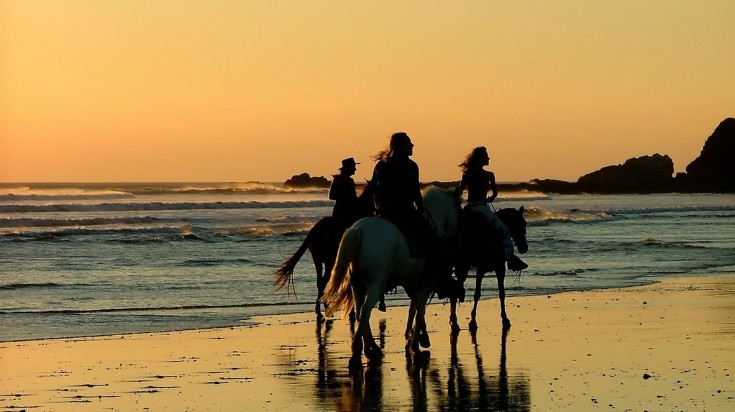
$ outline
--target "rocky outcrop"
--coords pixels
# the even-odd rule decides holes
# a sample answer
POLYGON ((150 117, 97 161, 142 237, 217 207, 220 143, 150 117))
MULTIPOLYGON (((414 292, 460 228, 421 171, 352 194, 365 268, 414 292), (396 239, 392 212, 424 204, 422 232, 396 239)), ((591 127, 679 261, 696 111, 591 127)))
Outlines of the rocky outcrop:
POLYGON ((735 192, 735 118, 728 118, 722 121, 706 141, 700 155, 686 167, 686 173, 681 173, 676 176, 677 189, 690 192, 735 192))
POLYGON ((514 184, 509 188, 540 191, 550 193, 650 193, 675 191, 700 193, 704 192, 735 193, 735 138, 735 118, 728 118, 722 121, 705 143, 700 155, 686 167, 686 173, 679 173, 676 177, 672 177, 674 169, 673 162, 669 156, 657 154, 629 159, 622 165, 608 166, 580 177, 576 183, 546 179, 535 179, 527 183, 514 184))
POLYGON ((623 165, 608 166, 583 176, 578 179, 576 186, 581 191, 599 193, 650 193, 671 191, 673 187, 673 180, 674 166, 673 161, 668 155, 654 154, 655 155, 628 159, 623 165))
POLYGON ((293 189, 294 188, 329 188, 331 184, 330 180, 322 176, 318 176, 312 177, 307 173, 303 173, 301 174, 292 176, 292 177, 284 182, 284 187, 293 189))

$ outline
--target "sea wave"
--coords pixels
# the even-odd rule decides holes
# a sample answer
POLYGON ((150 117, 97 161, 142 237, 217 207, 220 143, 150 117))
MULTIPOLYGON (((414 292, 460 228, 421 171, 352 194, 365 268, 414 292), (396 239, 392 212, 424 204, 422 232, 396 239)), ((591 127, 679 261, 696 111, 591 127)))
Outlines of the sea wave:
POLYGON ((306 200, 304 201, 280 201, 266 202, 256 201, 234 202, 146 202, 86 204, 76 203, 33 205, 14 204, 0 205, 0 213, 32 213, 55 212, 100 212, 123 211, 154 211, 177 210, 202 210, 235 209, 292 208, 317 207, 331 207, 334 202, 327 200, 306 200))
POLYGON ((69 227, 55 227, 51 228, 42 226, 32 227, 28 226, 7 228, 0 232, 0 241, 13 242, 40 241, 57 241, 77 236, 94 236, 102 241, 120 242, 132 244, 141 243, 154 243, 186 241, 200 241, 214 243, 228 240, 233 237, 238 238, 244 241, 280 236, 288 237, 306 235, 314 224, 309 222, 299 222, 279 224, 260 224, 237 227, 213 228, 194 227, 188 224, 171 225, 165 221, 160 226, 120 227, 70 225, 69 227))
POLYGON ((0 195, 0 202, 40 201, 57 201, 80 200, 99 200, 122 199, 127 199, 134 198, 134 195, 127 193, 95 193, 93 194, 60 194, 56 195, 50 194, 30 194, 26 195, 12 194, 6 194, 0 195))
POLYGON ((182 311, 224 309, 263 307, 290 306, 303 306, 304 302, 274 302, 272 303, 262 302, 256 303, 248 303, 221 305, 193 305, 171 306, 134 307, 105 308, 83 309, 34 310, 9 308, 0 308, 0 315, 16 315, 20 314, 37 315, 78 315, 108 313, 141 312, 159 312, 182 311))
POLYGON ((538 207, 527 207, 524 214, 528 222, 529 226, 541 226, 553 223, 594 223, 615 220, 628 217, 632 217, 662 214, 662 213, 691 214, 685 217, 700 216, 704 218, 713 217, 732 217, 732 213, 735 213, 735 206, 699 206, 695 207, 687 206, 668 206, 664 207, 615 209, 604 210, 582 209, 575 208, 566 210, 549 210, 538 207))
POLYGON ((524 215, 527 220, 529 225, 533 226, 544 225, 550 223, 590 223, 611 220, 616 218, 605 211, 585 211, 577 209, 562 211, 548 210, 536 207, 530 207, 525 210, 524 215))
POLYGON ((606 212, 613 215, 638 215, 664 213, 673 212, 681 214, 682 213, 693 213, 710 212, 714 214, 724 212, 735 212, 735 205, 724 205, 712 206, 706 205, 708 206, 664 206, 658 207, 638 208, 616 209, 611 209, 606 212))
POLYGON ((55 227, 78 226, 92 226, 122 224, 130 225, 143 224, 148 224, 165 221, 166 219, 159 218, 151 216, 135 216, 137 217, 87 218, 76 219, 72 218, 65 219, 23 218, 16 219, 12 218, 0 218, 0 228, 37 227, 55 227))
POLYGON ((0 290, 9 290, 32 289, 43 289, 65 287, 79 287, 90 286, 87 284, 64 284, 52 282, 42 282, 40 283, 20 283, 0 284, 0 290))
POLYGON ((56 201, 67 200, 85 200, 126 198, 150 196, 183 195, 213 195, 272 194, 316 193, 325 192, 324 188, 307 187, 303 188, 285 188, 282 184, 253 181, 249 182, 211 183, 120 183, 38 184, 25 185, 9 184, 0 184, 0 202, 44 200, 56 201))

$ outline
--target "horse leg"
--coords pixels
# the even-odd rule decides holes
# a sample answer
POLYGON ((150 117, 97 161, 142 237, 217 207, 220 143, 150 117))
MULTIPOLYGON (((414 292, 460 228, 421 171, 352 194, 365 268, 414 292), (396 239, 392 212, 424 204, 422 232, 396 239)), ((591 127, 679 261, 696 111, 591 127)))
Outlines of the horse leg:
POLYGON ((363 340, 364 334, 363 329, 366 327, 365 322, 363 322, 364 316, 362 315, 367 295, 367 292, 364 287, 358 287, 353 283, 352 288, 355 301, 355 309, 353 313, 357 312, 357 327, 354 333, 351 347, 352 351, 352 355, 349 361, 349 367, 361 367, 362 365, 363 340))
POLYGON ((459 325, 458 326, 458 321, 456 312, 457 308, 457 298, 450 298, 450 317, 449 321, 451 329, 452 334, 458 333, 461 329, 459 325))
POLYGON ((471 320, 469 326, 468 326, 470 330, 475 331, 478 329, 476 318, 478 303, 481 297, 481 288, 482 280, 484 276, 484 272, 482 272, 478 269, 476 273, 476 281, 475 290, 473 298, 473 307, 471 311, 471 320))
POLYGON ((372 310, 379 298, 380 293, 380 289, 376 288, 369 289, 366 297, 362 305, 359 320, 358 329, 362 328, 361 333, 363 334, 362 338, 364 343, 364 352, 369 362, 373 362, 382 358, 382 351, 375 341, 370 325, 370 319, 372 310))
POLYGON ((404 335, 407 341, 411 339, 413 335, 414 320, 416 313, 416 303, 414 299, 411 299, 410 306, 409 306, 407 322, 406 329, 404 335))
POLYGON ((420 349, 420 343, 423 338, 428 342, 428 333, 426 327, 425 314, 427 301, 431 292, 429 289, 423 289, 418 292, 416 300, 416 311, 413 335, 411 339, 411 345, 410 345, 412 357, 414 364, 422 364, 425 360, 424 356, 420 349), (423 334, 425 338, 420 337, 423 334))
POLYGON ((499 296, 501 315, 503 330, 507 330, 511 327, 511 323, 506 313, 505 304, 505 290, 504 285, 505 271, 504 264, 498 266, 495 271, 498 284, 499 296))
POLYGON ((315 264, 317 288, 317 296, 315 306, 315 312, 317 316, 317 322, 321 322, 325 319, 321 311, 321 300, 327 282, 324 281, 321 263, 317 263, 315 259, 315 264))
MULTIPOLYGON (((458 333, 461 329, 458 323, 458 320, 456 312, 457 308, 457 298, 450 298, 450 317, 449 321, 452 333, 454 334, 458 333)), ((469 267, 459 266, 455 268, 455 272, 457 276, 458 281, 462 284, 464 283, 468 276, 469 267)))

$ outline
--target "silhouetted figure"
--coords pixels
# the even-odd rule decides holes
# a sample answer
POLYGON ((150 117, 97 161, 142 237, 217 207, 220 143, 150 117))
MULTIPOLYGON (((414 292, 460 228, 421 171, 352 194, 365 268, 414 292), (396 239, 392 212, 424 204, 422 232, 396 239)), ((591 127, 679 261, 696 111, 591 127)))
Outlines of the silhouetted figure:
POLYGON ((375 189, 376 215, 392 222, 409 238, 418 242, 427 256, 426 271, 432 271, 436 281, 436 291, 440 298, 451 296, 464 297, 464 288, 451 277, 452 263, 440 246, 440 241, 435 231, 421 214, 423 210, 423 202, 419 180, 419 167, 410 157, 413 153, 414 144, 405 132, 392 134, 388 148, 378 153, 374 158, 377 162, 375 166, 371 182, 375 189))
POLYGON ((333 176, 333 180, 331 184, 328 197, 335 202, 333 209, 332 216, 345 228, 353 224, 358 219, 358 198, 356 193, 354 181, 352 177, 355 173, 357 164, 353 158, 342 159, 342 165, 339 169, 340 173, 333 176))
POLYGON ((510 270, 515 271, 526 269, 528 265, 515 255, 513 241, 507 227, 495 214, 489 207, 498 194, 494 172, 483 169, 489 164, 490 157, 485 147, 480 146, 473 149, 471 153, 467 155, 464 161, 459 165, 463 173, 458 190, 460 195, 467 189, 468 194, 467 205, 469 211, 482 213, 487 219, 491 226, 502 233, 502 242, 507 263, 510 270), (487 192, 491 191, 490 197, 487 192))

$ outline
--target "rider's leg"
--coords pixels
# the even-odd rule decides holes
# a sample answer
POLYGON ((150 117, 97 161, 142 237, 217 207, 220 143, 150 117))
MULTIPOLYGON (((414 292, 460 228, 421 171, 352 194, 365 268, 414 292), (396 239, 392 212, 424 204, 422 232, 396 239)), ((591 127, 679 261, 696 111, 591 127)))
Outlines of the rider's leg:
POLYGON ((488 218, 491 225, 500 230, 503 236, 502 241, 505 257, 509 269, 513 271, 518 271, 526 269, 528 265, 515 255, 513 241, 511 237, 510 232, 505 224, 493 213, 487 207, 487 211, 485 214, 488 218))

